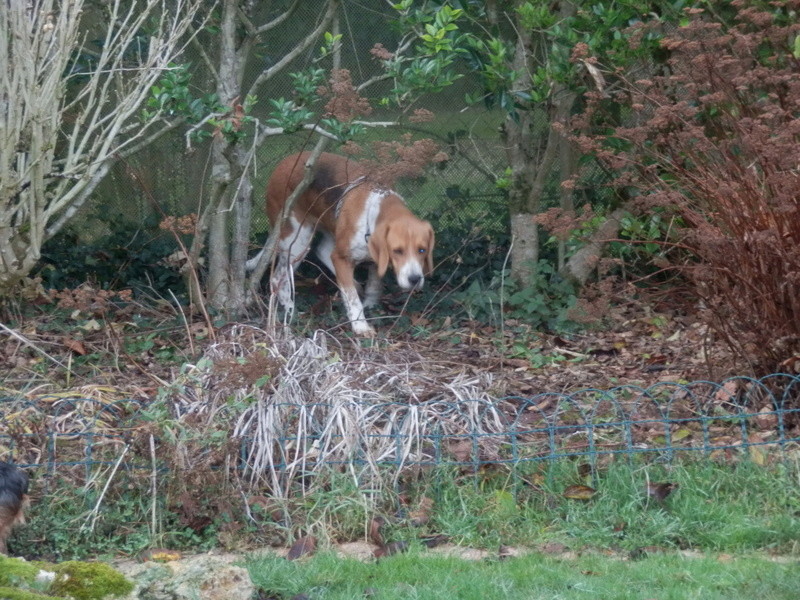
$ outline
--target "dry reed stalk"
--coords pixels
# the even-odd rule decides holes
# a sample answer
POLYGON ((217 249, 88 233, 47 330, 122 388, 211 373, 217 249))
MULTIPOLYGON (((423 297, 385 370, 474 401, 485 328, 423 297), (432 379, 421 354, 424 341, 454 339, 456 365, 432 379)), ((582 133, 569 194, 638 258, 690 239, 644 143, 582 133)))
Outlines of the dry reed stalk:
POLYGON ((172 397, 180 415, 203 415, 204 423, 230 423, 231 437, 245 444, 244 475, 251 486, 266 486, 274 496, 287 497, 300 480, 305 490, 313 486, 313 475, 336 464, 364 484, 377 485, 393 483, 406 464, 437 460, 443 436, 462 435, 473 437, 479 450, 494 453, 498 444, 493 434, 500 435, 509 425, 501 407, 487 393, 492 381, 489 373, 470 374, 463 370, 455 372, 442 384, 425 372, 429 362, 413 352, 369 349, 347 352, 331 337, 319 330, 307 338, 294 337, 283 330, 273 333, 238 324, 223 332, 194 369, 189 371, 194 384, 174 386, 184 391, 172 397), (265 384, 257 371, 244 378, 227 377, 213 365, 231 365, 232 370, 265 363, 278 366, 265 384), (246 407, 236 415, 226 409, 230 406, 246 407))

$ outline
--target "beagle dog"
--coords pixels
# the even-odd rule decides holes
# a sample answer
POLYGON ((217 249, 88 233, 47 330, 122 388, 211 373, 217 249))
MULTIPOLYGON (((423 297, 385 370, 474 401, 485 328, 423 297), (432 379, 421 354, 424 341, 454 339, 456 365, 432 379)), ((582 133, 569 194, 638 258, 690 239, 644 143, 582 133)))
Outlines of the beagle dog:
MULTIPOLYGON (((294 309, 294 268, 308 255, 315 232, 320 231, 322 237, 316 249, 317 257, 334 273, 353 331, 359 336, 373 336, 375 331, 365 318, 364 308, 378 304, 382 288, 381 281, 391 263, 399 286, 405 290, 422 289, 425 278, 433 270, 432 255, 435 240, 432 225, 414 216, 397 193, 374 182, 363 165, 339 155, 324 153, 316 161, 311 185, 297 200, 282 226, 276 252, 277 256, 271 276, 271 291, 289 315, 294 309), (354 278, 355 265, 370 262, 363 305, 354 278)), ((285 201, 303 178, 309 151, 283 158, 272 174, 267 187, 267 214, 274 227, 280 221, 285 201)))

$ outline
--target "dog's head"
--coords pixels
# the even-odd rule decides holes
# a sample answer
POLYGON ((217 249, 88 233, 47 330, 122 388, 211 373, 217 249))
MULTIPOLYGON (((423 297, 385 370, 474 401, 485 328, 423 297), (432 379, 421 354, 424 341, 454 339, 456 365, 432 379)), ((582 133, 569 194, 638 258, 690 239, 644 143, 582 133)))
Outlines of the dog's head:
POLYGON ((425 277, 433 271, 433 252, 435 241, 434 231, 430 223, 411 216, 383 223, 377 227, 369 242, 370 253, 378 268, 378 273, 382 278, 391 263, 400 287, 406 290, 422 289, 425 277))

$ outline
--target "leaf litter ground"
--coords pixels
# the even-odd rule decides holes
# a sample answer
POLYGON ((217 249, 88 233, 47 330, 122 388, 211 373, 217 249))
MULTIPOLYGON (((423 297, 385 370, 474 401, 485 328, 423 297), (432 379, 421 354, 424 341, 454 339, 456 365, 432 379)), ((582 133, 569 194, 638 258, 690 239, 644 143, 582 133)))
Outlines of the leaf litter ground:
MULTIPOLYGON (((530 396, 545 392, 567 393, 587 388, 606 389, 622 385, 648 386, 665 381, 719 380, 732 375, 741 375, 726 349, 716 345, 705 327, 690 316, 655 313, 638 308, 620 308, 610 313, 604 328, 571 334, 536 332, 519 320, 508 320, 500 327, 465 321, 456 326, 426 321, 404 332, 397 327, 384 327, 375 345, 367 348, 337 327, 330 337, 338 357, 359 369, 369 363, 405 365, 410 377, 429 383, 429 395, 435 395, 435 389, 456 377, 471 376, 488 381, 490 396, 530 396), (388 330, 390 337, 380 337, 388 330)), ((172 312, 132 304, 116 310, 76 311, 67 317, 43 311, 37 316, 20 317, 0 335, 0 370, 5 373, 1 383, 6 395, 74 392, 109 395, 121 399, 150 397, 157 388, 169 384, 182 364, 192 362, 214 341, 214 335, 204 322, 185 324, 172 312)), ((224 324, 217 332, 231 328, 224 324)))

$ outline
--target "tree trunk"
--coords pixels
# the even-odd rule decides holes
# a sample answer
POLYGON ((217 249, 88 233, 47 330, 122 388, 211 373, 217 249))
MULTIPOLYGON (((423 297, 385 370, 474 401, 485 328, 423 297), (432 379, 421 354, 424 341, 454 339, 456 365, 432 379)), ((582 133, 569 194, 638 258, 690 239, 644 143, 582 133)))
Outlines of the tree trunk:
MULTIPOLYGON (((208 249, 209 259, 206 298, 209 305, 233 318, 243 315, 258 286, 258 281, 249 282, 246 265, 250 239, 253 193, 250 171, 254 158, 249 143, 245 146, 218 133, 213 142, 212 167, 215 183, 203 222, 208 224, 208 249)), ((244 3, 239 0, 223 0, 219 36, 219 65, 217 71, 217 94, 222 105, 233 108, 250 94, 258 93, 265 83, 289 64, 291 60, 307 49, 332 22, 339 6, 338 0, 327 0, 324 14, 316 28, 275 64, 261 72, 248 90, 244 86, 244 67, 254 44, 274 27, 278 26, 299 3, 294 3, 284 15, 254 30, 249 13, 254 11, 257 3, 244 3)), ((199 242, 193 245, 193 254, 202 248, 205 235, 202 228, 198 227, 199 242)), ((261 268, 252 275, 259 278, 265 270, 261 268)))
MULTIPOLYGON (((560 83, 554 81, 550 94, 549 127, 545 135, 534 135, 538 125, 533 122, 533 112, 528 109, 522 109, 507 118, 504 126, 503 137, 511 171, 511 183, 509 189, 509 207, 512 239, 511 262, 511 278, 525 288, 532 283, 537 269, 539 244, 538 227, 533 218, 539 212, 545 189, 559 155, 563 134, 551 126, 555 123, 565 123, 569 117, 577 95, 560 83)), ((535 42, 532 31, 517 22, 515 53, 512 65, 517 76, 511 87, 511 94, 527 92, 531 83, 531 76, 536 66, 535 42)), ((563 17, 575 12, 571 2, 563 2, 561 12, 563 17)))
POLYGON ((244 313, 247 302, 247 278, 246 263, 248 256, 249 243, 252 219, 253 188, 247 167, 248 156, 241 146, 237 146, 235 150, 237 167, 241 171, 241 175, 238 179, 232 209, 233 225, 230 256, 231 262, 229 271, 230 277, 230 284, 228 306, 236 315, 244 313))
MULTIPOLYGON (((522 109, 507 117, 503 129, 503 139, 510 168, 509 206, 512 241, 511 256, 511 268, 512 278, 525 287, 532 281, 538 259, 538 228, 533 218, 538 206, 538 197, 534 196, 535 160, 531 131, 533 127, 531 111, 522 109)), ((533 66, 532 34, 529 28, 518 28, 513 67, 518 76, 512 85, 511 93, 526 92, 533 66)))
MULTIPOLYGON (((231 316, 237 316, 239 308, 232 303, 231 258, 229 223, 229 208, 236 209, 230 197, 232 190, 237 188, 239 171, 235 163, 236 150, 225 136, 218 132, 213 140, 212 149, 212 171, 216 180, 224 180, 228 184, 223 188, 217 188, 220 196, 209 201, 217 206, 211 209, 208 243, 208 254, 209 258, 206 297, 210 306, 231 316)), ((223 0, 219 37, 219 65, 217 83, 217 95, 222 105, 231 107, 242 90, 243 54, 238 51, 239 41, 239 0, 223 0)))
POLYGON ((583 286, 587 282, 589 277, 596 268, 599 260, 602 256, 605 246, 609 241, 617 238, 621 225, 621 220, 626 211, 622 207, 612 212, 606 220, 591 237, 589 241, 569 259, 566 264, 560 271, 561 275, 579 286, 583 286))
POLYGON ((523 212, 516 214, 512 214, 510 218, 510 230, 512 238, 511 258, 512 270, 512 276, 520 283, 527 286, 531 283, 536 271, 535 266, 538 261, 539 236, 538 227, 531 213, 523 212))
MULTIPOLYGON (((574 145, 566 136, 562 136, 559 140, 559 165, 560 179, 562 183, 568 180, 575 175, 578 163, 578 154, 574 145)), ((561 185, 559 192, 560 208, 564 213, 574 214, 574 195, 572 187, 561 185)), ((558 244, 558 270, 564 269, 566 261, 566 241, 560 240, 558 244)))

